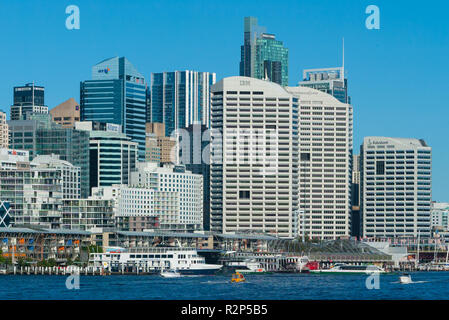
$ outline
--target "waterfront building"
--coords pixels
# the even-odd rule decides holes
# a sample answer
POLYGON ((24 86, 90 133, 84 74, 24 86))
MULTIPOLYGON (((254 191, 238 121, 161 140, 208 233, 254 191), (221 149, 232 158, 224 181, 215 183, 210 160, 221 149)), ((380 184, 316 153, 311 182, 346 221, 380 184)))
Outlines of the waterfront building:
POLYGON ((89 136, 87 132, 70 128, 64 128, 60 125, 51 121, 50 115, 31 114, 28 120, 24 120, 8 121, 10 129, 11 141, 11 149, 28 150, 30 154, 30 159, 34 158, 38 155, 49 155, 54 154, 59 155, 60 159, 67 161, 72 164, 81 168, 81 197, 87 197, 89 193, 89 136))
POLYGON ((247 77, 229 77, 220 81, 212 87, 212 114, 211 123, 213 144, 211 146, 211 196, 211 230, 216 232, 231 233, 246 230, 257 232, 274 234, 283 238, 295 238, 298 233, 298 188, 299 184, 298 177, 298 99, 276 83, 247 77))
POLYGON ((60 159, 58 155, 53 154, 49 155, 41 155, 36 157, 31 161, 30 166, 33 170, 36 169, 52 169, 60 172, 60 178, 62 185, 62 198, 76 199, 80 198, 81 194, 80 184, 81 178, 81 171, 80 167, 75 166, 68 162, 60 159))
POLYGON ((115 222, 117 230, 125 231, 142 232, 145 230, 160 229, 169 231, 186 229, 180 223, 180 210, 179 193, 175 192, 159 191, 147 188, 122 186, 117 186, 93 188, 93 195, 98 198, 103 199, 113 199, 115 204, 115 222))
POLYGON ((169 137, 165 136, 165 125, 162 123, 146 123, 146 161, 162 163, 177 163, 177 156, 176 152, 177 148, 177 139, 174 137, 169 137))
POLYGON ((190 125, 179 137, 180 142, 179 145, 179 154, 180 164, 184 164, 187 170, 195 174, 199 174, 203 176, 203 230, 210 231, 210 144, 210 131, 208 127, 200 123, 190 125))
POLYGON ((353 107, 349 104, 343 103, 331 95, 312 88, 298 86, 285 88, 299 100, 299 163, 300 178, 299 196, 301 216, 300 221, 300 232, 301 236, 318 239, 334 239, 350 235, 351 219, 351 179, 353 140, 353 107))
POLYGON ((0 111, 0 148, 8 148, 9 144, 9 128, 6 119, 6 113, 5 113, 2 111, 0 111))
POLYGON ((12 150, 14 149, 0 148, 0 170, 17 169, 29 169, 29 152, 24 150, 12 150))
POLYGON ((44 87, 40 86, 35 86, 34 83, 29 83, 24 86, 15 87, 13 92, 14 96, 13 104, 10 109, 10 116, 11 120, 21 120, 27 118, 28 114, 33 113, 41 113, 48 114, 48 107, 44 103, 44 95, 45 91, 44 87))
POLYGON ((348 95, 347 78, 346 80, 344 72, 344 67, 339 67, 335 68, 329 68, 311 69, 307 69, 303 71, 303 81, 299 82, 299 86, 310 87, 329 94, 334 97, 341 102, 349 104, 351 103, 350 98, 348 95))
POLYGON ((31 162, 27 168, 16 168, 0 169, 0 201, 8 201, 10 206, 11 225, 38 225, 49 228, 59 228, 61 220, 60 206, 64 197, 79 197, 80 184, 79 177, 80 168, 74 166, 66 161, 60 160, 56 155, 50 156, 38 156, 31 162))
POLYGON ((134 142, 122 132, 120 125, 99 122, 83 121, 75 123, 75 128, 86 133, 89 138, 89 168, 90 172, 89 183, 89 195, 93 187, 108 186, 115 184, 129 184, 130 174, 135 169, 137 160, 138 148, 138 144, 134 142))
POLYGON ((109 199, 98 199, 94 198, 82 199, 75 199, 69 198, 62 200, 61 209, 61 226, 63 229, 80 230, 88 231, 109 230, 115 228, 114 217, 114 201, 109 199))
POLYGON ((434 230, 442 231, 447 232, 449 231, 449 203, 446 203, 432 202, 431 217, 431 228, 434 230))
POLYGON ((29 226, 25 227, 9 227, 8 228, 0 227, 0 246, 3 257, 15 257, 16 261, 20 258, 25 259, 30 259, 34 262, 43 260, 54 259, 58 261, 66 261, 66 259, 76 260, 81 258, 81 248, 86 247, 91 244, 91 233, 86 231, 57 229, 48 229, 40 227, 29 226))
POLYGON ((94 121, 121 125, 122 131, 125 134, 133 141, 138 143, 138 157, 141 162, 145 159, 145 134, 146 112, 146 92, 147 86, 144 76, 124 57, 114 57, 103 61, 92 67, 92 80, 87 80, 80 83, 80 91, 81 121, 94 121))
POLYGON ((65 128, 74 128, 75 122, 80 121, 80 104, 73 99, 75 98, 71 98, 53 108, 50 111, 51 116, 53 121, 59 124, 65 128))
MULTIPOLYGON (((173 225, 180 229, 193 231, 194 230, 202 230, 203 226, 203 177, 198 174, 194 174, 189 171, 186 171, 184 166, 177 166, 166 164, 160 168, 157 163, 141 162, 137 164, 136 171, 131 173, 131 178, 130 187, 146 188, 161 192, 172 192, 176 193, 179 200, 179 214, 176 215, 173 225)), ((166 200, 176 203, 176 198, 166 200)), ((162 215, 160 217, 160 223, 163 224, 162 215)))
POLYGON ((11 218, 10 211, 10 203, 7 201, 1 201, 0 199, 0 228, 6 228, 10 227, 11 218))
POLYGON ((244 17, 244 43, 241 48, 240 76, 243 76, 269 80, 284 86, 288 86, 288 48, 285 48, 282 41, 276 40, 275 35, 266 33, 264 27, 258 26, 257 18, 253 17, 244 17))
POLYGON ((157 73, 151 73, 151 83, 150 98, 148 98, 149 110, 147 122, 165 123, 165 134, 170 137, 174 130, 185 128, 194 123, 200 123, 209 127, 210 123, 210 87, 216 82, 216 74, 208 72, 200 72, 187 70, 180 71, 157 73))
POLYGON ((430 237, 431 214, 432 180, 432 150, 424 140, 405 138, 375 137, 365 137, 360 152, 361 162, 361 205, 363 224, 363 236, 368 237, 397 237, 401 236, 430 237))

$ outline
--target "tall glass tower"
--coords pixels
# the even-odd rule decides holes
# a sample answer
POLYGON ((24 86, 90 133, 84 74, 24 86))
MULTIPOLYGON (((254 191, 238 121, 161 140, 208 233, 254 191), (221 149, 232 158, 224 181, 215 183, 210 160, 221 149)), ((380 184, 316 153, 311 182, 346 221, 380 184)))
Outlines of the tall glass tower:
POLYGON ((152 73, 151 78, 151 85, 150 96, 147 100, 149 107, 149 111, 147 117, 147 122, 165 123, 165 135, 169 137, 175 129, 188 127, 192 124, 202 124, 208 127, 210 126, 210 87, 216 82, 216 73, 200 72, 185 70, 187 71, 181 71, 157 73, 152 73))
POLYGON ((117 124, 122 126, 122 131, 134 141, 138 143, 138 157, 142 162, 145 158, 145 134, 146 112, 146 91, 147 87, 145 79, 125 57, 114 57, 103 61, 92 67, 92 79, 80 83, 80 91, 81 121, 93 121, 117 124))
POLYGON ((244 43, 241 48, 240 76, 244 76, 262 79, 266 79, 284 86, 288 86, 288 48, 285 48, 282 41, 276 40, 275 35, 266 33, 264 27, 258 26, 256 17, 244 17, 244 43))

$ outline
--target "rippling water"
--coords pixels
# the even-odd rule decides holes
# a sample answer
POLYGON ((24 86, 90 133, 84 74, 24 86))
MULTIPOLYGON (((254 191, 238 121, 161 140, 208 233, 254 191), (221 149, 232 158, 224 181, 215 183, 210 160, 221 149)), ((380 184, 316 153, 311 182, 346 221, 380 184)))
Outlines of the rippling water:
POLYGON ((256 299, 291 300, 314 299, 449 299, 449 272, 420 272, 411 274, 414 283, 406 285, 398 283, 398 275, 381 275, 379 283, 380 288, 368 290, 365 283, 368 275, 321 275, 307 274, 289 275, 285 274, 271 275, 247 275, 247 282, 238 284, 230 283, 229 277, 221 276, 212 276, 190 277, 167 279, 155 276, 80 276, 80 289, 67 290, 65 283, 67 278, 63 276, 0 276, 0 299, 142 299, 165 299, 169 300, 184 299, 256 299))

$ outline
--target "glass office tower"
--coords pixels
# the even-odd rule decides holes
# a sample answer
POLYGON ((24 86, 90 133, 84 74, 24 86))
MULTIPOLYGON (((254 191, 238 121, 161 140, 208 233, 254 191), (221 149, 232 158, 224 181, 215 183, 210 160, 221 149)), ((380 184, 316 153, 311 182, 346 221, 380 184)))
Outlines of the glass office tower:
POLYGON ((288 48, 285 48, 282 41, 276 40, 275 35, 266 33, 264 27, 258 26, 256 17, 244 17, 244 43, 241 49, 240 76, 244 76, 262 79, 266 79, 284 86, 288 86, 288 48))
POLYGON ((92 67, 92 79, 80 83, 80 91, 81 121, 93 121, 117 124, 122 126, 122 131, 134 141, 138 143, 138 152, 139 160, 145 160, 145 134, 146 112, 146 93, 147 87, 145 79, 125 57, 114 57, 103 61, 92 67))
POLYGON ((169 137, 175 129, 181 128, 185 128, 195 123, 199 123, 209 127, 210 125, 210 87, 216 82, 216 73, 200 72, 185 70, 187 71, 181 71, 157 73, 152 73, 151 78, 151 95, 147 100, 150 107, 148 115, 147 122, 160 123, 165 123, 165 135, 169 137))

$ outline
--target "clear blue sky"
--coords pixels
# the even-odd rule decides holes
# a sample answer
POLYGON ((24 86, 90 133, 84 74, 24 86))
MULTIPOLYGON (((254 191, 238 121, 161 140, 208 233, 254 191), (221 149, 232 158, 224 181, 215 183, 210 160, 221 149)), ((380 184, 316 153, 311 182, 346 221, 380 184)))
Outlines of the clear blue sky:
POLYGON ((11 104, 13 86, 33 81, 46 87, 46 104, 51 108, 70 97, 79 100, 79 82, 90 78, 92 65, 111 56, 125 56, 149 79, 150 73, 183 69, 216 72, 218 79, 239 74, 240 49, 243 39, 243 17, 252 15, 290 49, 289 68, 290 85, 297 85, 303 68, 332 67, 341 65, 341 38, 345 38, 347 75, 355 113, 354 149, 357 154, 363 137, 369 135, 424 138, 433 149, 433 200, 449 202, 449 84, 447 78, 449 74, 449 5, 447 1, 313 0, 257 0, 158 1, 64 0, 48 1, 0 0, 0 109, 8 111, 11 104), (72 3, 80 7, 81 29, 69 31, 65 27, 65 8, 72 3), (380 9, 380 30, 365 29, 365 7, 375 3, 380 9))

